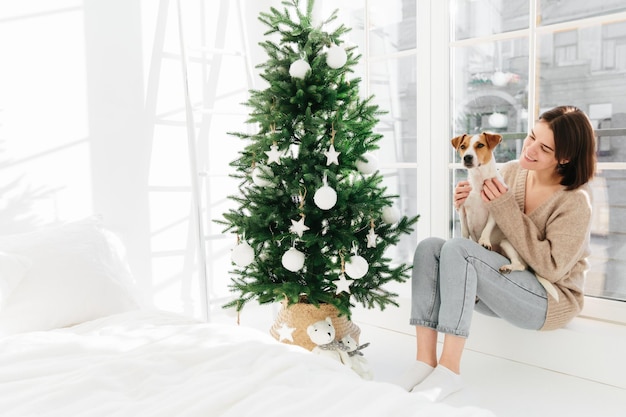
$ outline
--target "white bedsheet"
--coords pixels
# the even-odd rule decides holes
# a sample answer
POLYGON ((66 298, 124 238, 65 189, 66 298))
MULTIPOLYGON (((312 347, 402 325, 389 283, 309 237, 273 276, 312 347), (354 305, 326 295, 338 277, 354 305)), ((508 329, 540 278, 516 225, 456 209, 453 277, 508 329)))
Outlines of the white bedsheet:
POLYGON ((278 343, 267 334, 243 327, 201 323, 171 313, 136 311, 106 317, 70 328, 43 332, 24 333, 0 338, 0 417, 89 416, 167 417, 182 416, 224 417, 375 416, 431 416, 494 417, 490 411, 473 408, 460 408, 427 402, 390 384, 363 380, 345 366, 326 358, 314 355, 300 348, 278 343))

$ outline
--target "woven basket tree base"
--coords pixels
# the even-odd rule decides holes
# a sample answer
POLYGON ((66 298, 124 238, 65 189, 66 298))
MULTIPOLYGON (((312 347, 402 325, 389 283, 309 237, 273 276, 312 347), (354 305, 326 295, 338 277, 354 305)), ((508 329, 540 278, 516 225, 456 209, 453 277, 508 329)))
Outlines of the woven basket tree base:
POLYGON ((312 324, 330 317, 336 332, 336 340, 339 340, 346 335, 350 335, 354 338, 358 346, 360 332, 360 328, 344 316, 338 317, 338 311, 335 306, 328 304, 321 304, 319 308, 311 304, 303 303, 297 303, 288 306, 284 301, 274 323, 270 329, 270 334, 276 339, 284 343, 298 345, 310 350, 316 346, 311 340, 307 333, 307 327, 312 324), (283 325, 295 329, 291 334, 293 342, 285 338, 281 340, 279 330, 283 325))

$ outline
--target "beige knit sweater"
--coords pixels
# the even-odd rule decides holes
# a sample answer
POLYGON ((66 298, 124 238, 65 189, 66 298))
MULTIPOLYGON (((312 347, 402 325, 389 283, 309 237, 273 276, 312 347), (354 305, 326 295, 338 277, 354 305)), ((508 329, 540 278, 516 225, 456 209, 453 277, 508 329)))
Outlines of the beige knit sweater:
POLYGON ((584 300, 583 289, 585 272, 588 268, 587 258, 590 252, 591 199, 588 185, 569 191, 562 189, 555 193, 531 213, 524 213, 525 188, 528 171, 519 167, 518 161, 510 161, 501 168, 500 172, 509 188, 508 192, 486 205, 507 238, 536 275, 544 278, 551 283, 558 293, 558 299, 548 295, 548 306, 546 319, 542 330, 550 330, 562 327, 566 324, 582 310, 584 300))

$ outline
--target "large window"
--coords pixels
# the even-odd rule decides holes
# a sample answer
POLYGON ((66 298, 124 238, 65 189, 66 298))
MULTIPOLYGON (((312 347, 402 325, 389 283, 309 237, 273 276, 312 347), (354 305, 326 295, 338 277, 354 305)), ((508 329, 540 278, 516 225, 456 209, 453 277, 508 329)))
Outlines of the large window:
MULTIPOLYGON (((449 197, 462 171, 456 168, 450 137, 461 132, 474 132, 486 129, 498 131, 506 138, 496 155, 501 163, 518 157, 527 130, 542 110, 564 103, 580 106, 590 116, 597 130, 599 166, 598 176, 594 182, 593 258, 586 291, 589 300, 626 300, 626 253, 625 198, 621 177, 626 175, 626 130, 625 61, 626 5, 620 0, 591 2, 584 0, 573 0, 564 8, 555 1, 499 0, 452 0, 448 2, 403 0, 318 0, 319 13, 322 17, 339 8, 339 21, 351 28, 348 41, 358 47, 362 57, 356 75, 363 78, 361 88, 364 95, 374 94, 375 100, 387 113, 381 116, 377 128, 383 136, 377 155, 387 188, 400 196, 399 205, 405 215, 421 215, 415 233, 404 238, 390 257, 399 262, 410 262, 417 241, 432 235, 444 236, 457 233, 458 227, 449 197)), ((210 262, 222 262, 227 253, 223 248, 208 248, 210 262)), ((403 285, 393 289, 408 298, 409 286, 403 285)))
MULTIPOLYGON (((590 116, 598 137, 598 171, 593 183, 593 212, 591 268, 587 277, 586 294, 591 298, 626 301, 626 130, 626 4, 619 0, 600 0, 592 3, 586 0, 570 0, 565 8, 558 1, 542 0, 531 1, 521 0, 452 0, 451 5, 451 62, 453 134, 486 130, 500 132, 505 139, 499 151, 498 162, 504 162, 518 157, 523 137, 541 112, 557 105, 570 104, 579 107, 590 116)), ((451 148, 449 158, 452 163, 451 188, 462 173, 454 163, 455 156, 451 148)), ((452 222, 453 233, 458 233, 458 224, 452 222)))

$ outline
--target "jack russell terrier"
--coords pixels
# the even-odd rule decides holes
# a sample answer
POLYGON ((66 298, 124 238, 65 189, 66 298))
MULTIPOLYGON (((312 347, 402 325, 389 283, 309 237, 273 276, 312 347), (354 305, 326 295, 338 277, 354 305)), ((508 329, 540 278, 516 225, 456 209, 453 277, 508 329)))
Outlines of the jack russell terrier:
POLYGON ((495 247, 499 247, 502 253, 510 259, 511 263, 501 267, 499 271, 506 273, 525 270, 527 265, 497 226, 495 220, 490 214, 481 197, 481 192, 485 179, 497 178, 501 183, 506 185, 497 170, 495 158, 493 152, 496 147, 502 140, 502 136, 497 134, 484 132, 476 135, 463 134, 451 140, 452 145, 460 155, 463 165, 467 169, 471 190, 467 198, 458 210, 460 218, 462 236, 474 240, 484 247, 490 250, 495 247))

